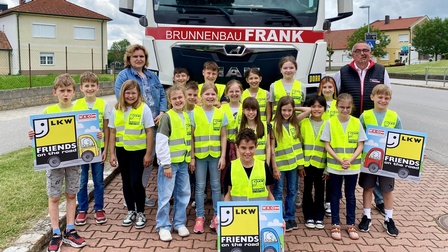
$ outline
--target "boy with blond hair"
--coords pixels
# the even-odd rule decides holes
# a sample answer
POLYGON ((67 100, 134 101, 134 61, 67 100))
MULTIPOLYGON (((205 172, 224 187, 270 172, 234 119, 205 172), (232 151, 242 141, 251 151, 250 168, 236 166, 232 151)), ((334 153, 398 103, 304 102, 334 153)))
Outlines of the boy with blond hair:
POLYGON ((204 63, 202 72, 204 79, 204 83, 198 85, 199 92, 198 93, 199 98, 201 95, 201 90, 204 84, 209 83, 217 87, 218 93, 217 92, 218 97, 217 97, 215 106, 220 107, 221 102, 222 103, 227 103, 227 97, 226 97, 224 92, 226 85, 224 84, 219 84, 215 83, 219 73, 219 68, 216 62, 212 61, 208 61, 204 63))

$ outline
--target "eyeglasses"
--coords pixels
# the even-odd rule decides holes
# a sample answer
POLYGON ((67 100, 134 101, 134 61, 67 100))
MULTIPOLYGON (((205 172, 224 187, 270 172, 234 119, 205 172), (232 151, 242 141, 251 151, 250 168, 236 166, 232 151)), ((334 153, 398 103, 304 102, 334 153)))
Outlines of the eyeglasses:
POLYGON ((352 52, 357 53, 358 53, 358 54, 362 52, 365 53, 370 53, 370 49, 357 49, 352 52))
POLYGON ((352 108, 350 106, 346 107, 342 106, 338 106, 339 109, 343 111, 344 110, 349 110, 352 108))

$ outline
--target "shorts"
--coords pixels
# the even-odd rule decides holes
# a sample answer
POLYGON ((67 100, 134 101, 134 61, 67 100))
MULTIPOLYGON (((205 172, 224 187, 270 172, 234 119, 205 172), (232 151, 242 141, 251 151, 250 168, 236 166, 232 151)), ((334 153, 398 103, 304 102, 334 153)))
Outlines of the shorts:
POLYGON ((395 179, 393 178, 382 176, 375 175, 367 173, 361 173, 359 179, 359 185, 364 189, 370 189, 375 187, 376 185, 377 179, 379 183, 379 188, 383 193, 392 192, 394 189, 394 185, 395 179))
POLYGON ((47 195, 51 198, 56 198, 62 196, 62 185, 65 177, 65 193, 70 194, 77 194, 80 188, 80 178, 81 170, 80 166, 74 166, 70 167, 60 168, 48 170, 46 172, 46 179, 47 185, 46 187, 47 191, 47 195))

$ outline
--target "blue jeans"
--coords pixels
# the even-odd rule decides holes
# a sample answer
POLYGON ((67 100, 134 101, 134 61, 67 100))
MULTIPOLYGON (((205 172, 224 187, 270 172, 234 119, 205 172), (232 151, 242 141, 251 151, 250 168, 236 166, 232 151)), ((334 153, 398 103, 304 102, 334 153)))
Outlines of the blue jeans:
POLYGON ((207 173, 208 169, 210 176, 210 184, 212 192, 212 196, 214 215, 215 217, 217 214, 217 202, 220 200, 221 194, 220 178, 221 172, 218 168, 218 164, 219 158, 215 158, 210 156, 205 157, 207 158, 202 159, 196 158, 196 164, 195 175, 196 181, 195 190, 196 212, 196 217, 205 217, 204 204, 204 192, 206 183, 207 173))
POLYGON ((171 230, 171 225, 169 216, 170 214, 170 199, 172 195, 174 196, 173 213, 173 224, 176 231, 180 226, 185 226, 187 220, 186 209, 190 199, 190 187, 189 178, 188 163, 184 162, 180 163, 171 163, 172 174, 172 178, 167 178, 164 174, 164 168, 160 165, 158 169, 158 178, 157 182, 158 192, 158 208, 156 216, 156 228, 157 232, 161 228, 171 230))
POLYGON ((378 205, 384 203, 384 201, 382 193, 380 188, 379 185, 378 179, 377 178, 376 184, 374 188, 373 195, 374 193, 374 199, 375 205, 378 205))
POLYGON ((88 197, 88 188, 87 188, 89 176, 89 168, 91 165, 92 174, 92 178, 94 186, 94 209, 95 211, 104 209, 104 179, 103 175, 104 171, 104 164, 100 162, 96 162, 98 163, 94 163, 81 165, 80 188, 79 192, 77 193, 78 207, 78 211, 87 211, 89 206, 88 207, 89 202, 88 197))
POLYGON ((276 201, 283 201, 283 188, 285 181, 286 177, 286 197, 284 203, 284 208, 283 219, 286 221, 295 220, 295 200, 297 192, 298 178, 298 173, 297 169, 286 171, 281 171, 280 173, 281 175, 280 180, 275 180, 273 195, 276 201))
POLYGON ((332 225, 340 225, 340 219, 339 215, 340 211, 340 200, 342 196, 342 191, 341 193, 342 186, 343 181, 344 183, 344 189, 346 201, 346 219, 347 225, 355 225, 355 215, 356 205, 355 190, 358 178, 358 174, 350 175, 342 175, 330 174, 331 194, 330 198, 331 200, 332 225))

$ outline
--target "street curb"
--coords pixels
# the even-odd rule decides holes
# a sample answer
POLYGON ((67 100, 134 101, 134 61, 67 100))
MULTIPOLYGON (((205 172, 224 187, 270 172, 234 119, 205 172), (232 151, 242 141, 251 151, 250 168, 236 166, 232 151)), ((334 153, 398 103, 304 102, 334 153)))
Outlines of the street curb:
MULTIPOLYGON (((7 247, 3 252, 41 252, 47 245, 49 241, 52 234, 49 215, 48 215, 43 218, 37 221, 35 225, 29 229, 16 240, 7 247)), ((104 179, 105 187, 112 181, 119 172, 119 168, 114 168, 107 164, 104 171, 104 179)), ((60 227, 65 227, 66 223, 66 202, 64 202, 59 205, 59 209, 60 227)), ((89 201, 93 199, 93 185, 89 185, 89 201)))
POLYGON ((444 87, 442 86, 426 85, 407 84, 401 83, 394 83, 391 79, 391 84, 396 85, 404 86, 415 87, 427 88, 443 90, 448 90, 448 85, 444 87))

